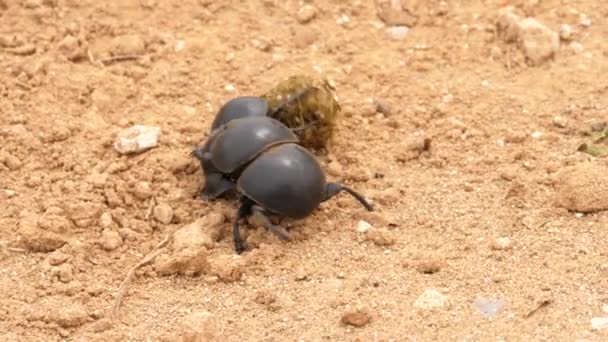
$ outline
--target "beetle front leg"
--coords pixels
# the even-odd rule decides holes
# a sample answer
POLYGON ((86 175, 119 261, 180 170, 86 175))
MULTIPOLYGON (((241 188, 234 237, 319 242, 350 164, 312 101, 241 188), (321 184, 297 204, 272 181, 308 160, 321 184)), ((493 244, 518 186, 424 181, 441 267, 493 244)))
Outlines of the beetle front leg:
POLYGON ((325 194, 323 201, 327 201, 342 191, 345 191, 351 195, 355 198, 369 211, 373 211, 373 205, 367 201, 364 196, 352 189, 344 185, 337 183, 331 182, 326 185, 325 194))
POLYGON ((251 209, 254 203, 254 202, 245 197, 241 198, 241 204, 237 212, 237 216, 233 225, 233 235, 234 245, 235 251, 240 255, 245 249, 245 245, 243 240, 241 239, 240 234, 239 221, 244 219, 251 215, 251 209))

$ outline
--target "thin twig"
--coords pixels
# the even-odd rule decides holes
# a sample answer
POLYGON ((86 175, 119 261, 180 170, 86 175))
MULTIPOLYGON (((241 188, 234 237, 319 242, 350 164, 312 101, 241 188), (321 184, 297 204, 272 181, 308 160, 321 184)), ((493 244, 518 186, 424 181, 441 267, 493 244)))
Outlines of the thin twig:
POLYGON ((115 56, 99 60, 98 61, 102 63, 103 65, 107 65, 110 64, 114 62, 130 60, 134 60, 138 59, 142 57, 141 55, 123 55, 119 56, 115 56))
POLYGON ((545 307, 552 303, 554 301, 551 299, 546 299, 539 301, 534 308, 527 312, 524 316, 524 318, 528 318, 530 317, 540 310, 540 309, 545 307))
POLYGON ((169 232, 166 236, 152 251, 142 258, 142 260, 140 261, 130 269, 125 278, 118 289, 117 297, 113 306, 112 313, 112 318, 118 321, 120 306, 124 297, 126 293, 128 284, 132 278, 135 273, 137 269, 153 261, 163 251, 163 247, 167 245, 173 235, 173 232, 169 232))
POLYGON ((11 252, 24 253, 28 251, 25 249, 14 247, 12 247, 8 246, 6 242, 1 242, 0 240, 0 248, 11 252))

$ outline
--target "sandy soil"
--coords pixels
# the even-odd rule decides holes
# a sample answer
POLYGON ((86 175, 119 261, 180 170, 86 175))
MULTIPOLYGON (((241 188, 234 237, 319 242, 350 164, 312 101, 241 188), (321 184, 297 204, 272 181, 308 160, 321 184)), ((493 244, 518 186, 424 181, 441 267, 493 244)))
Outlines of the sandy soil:
POLYGON ((602 318, 608 316, 608 164, 605 158, 578 152, 576 147, 589 139, 588 132, 608 119, 608 51, 606 46, 608 6, 597 0, 565 1, 400 1, 408 11, 369 1, 156 1, 0 0, 0 339, 4 341, 141 341, 145 340, 358 341, 500 340, 607 341, 608 329, 601 327, 602 318), (189 153, 205 135, 220 105, 234 96, 263 94, 280 81, 295 73, 329 78, 335 85, 342 108, 337 135, 328 155, 319 156, 331 179, 346 182, 375 201, 378 210, 370 214, 346 194, 322 205, 310 218, 292 224, 292 242, 282 242, 259 226, 243 229, 251 250, 237 257, 229 233, 238 203, 228 200, 207 203, 196 197, 203 180, 199 166, 189 153), (118 132, 135 124, 161 127, 159 146, 136 155, 122 156, 112 148, 118 132), (127 271, 171 231, 181 230, 156 261, 136 271, 116 322, 110 316, 118 288, 127 271), (514 13, 536 19, 549 29, 530 33, 533 46, 520 44, 522 32, 501 30, 498 22, 504 5, 515 5, 514 13))

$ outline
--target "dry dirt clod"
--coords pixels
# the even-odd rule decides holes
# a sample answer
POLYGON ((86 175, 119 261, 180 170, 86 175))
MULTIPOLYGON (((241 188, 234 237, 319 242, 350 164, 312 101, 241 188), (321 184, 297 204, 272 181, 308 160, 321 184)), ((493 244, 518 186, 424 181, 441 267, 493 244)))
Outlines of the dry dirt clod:
POLYGON ((558 174, 557 190, 555 200, 556 205, 572 211, 586 213, 604 210, 608 210, 608 176, 608 166, 598 161, 581 163, 577 165, 562 169, 558 174))
POLYGON ((113 39, 111 43, 110 50, 110 54, 113 56, 139 56, 145 54, 145 43, 143 39, 138 35, 131 34, 127 35, 118 36, 113 39))
POLYGON ((559 34, 553 31, 535 19, 531 18, 525 18, 519 22, 520 32, 520 46, 524 52, 527 58, 534 66, 539 65, 555 56, 560 46, 559 34))
POLYGON ((212 314, 206 311, 199 311, 191 314, 185 318, 182 324, 183 328, 182 339, 183 342, 199 342, 206 341, 210 342, 222 340, 220 333, 220 324, 217 318, 212 314))
POLYGON ((165 224, 170 224, 173 218, 173 209, 168 204, 164 203, 161 203, 154 207, 153 211, 153 215, 155 219, 159 222, 165 224))
POLYGON ((35 252, 51 252, 63 246, 68 241, 61 235, 37 228, 30 223, 24 222, 21 223, 19 232, 21 236, 20 245, 26 249, 35 252))
POLYGON ((395 242, 395 236, 391 231, 386 228, 372 228, 366 231, 366 240, 370 241, 379 246, 392 246, 395 242))
POLYGON ((60 281, 64 283, 67 283, 73 280, 73 276, 74 268, 71 264, 67 263, 64 263, 57 267, 57 274, 60 281))
POLYGON ((122 238, 118 232, 110 228, 107 228, 103 230, 101 238, 101 246, 107 251, 111 251, 116 249, 120 247, 123 243, 122 238))
POLYGON ((16 170, 20 168, 21 168, 22 164, 23 164, 21 160, 15 156, 7 152, 0 155, 0 161, 4 163, 10 170, 16 170))
POLYGON ((81 326, 89 320, 89 316, 86 309, 83 305, 75 303, 65 305, 61 305, 55 308, 55 310, 49 314, 49 319, 53 322, 64 328, 69 328, 81 326))
POLYGON ((99 223, 102 228, 108 228, 112 226, 113 222, 112 215, 109 213, 104 213, 100 216, 99 223))
POLYGON ((149 149, 157 146, 160 134, 160 128, 156 127, 140 125, 135 125, 118 133, 115 140, 114 145, 115 150, 121 154, 125 154, 140 153, 149 149))
POLYGON ((186 249, 191 249, 195 250, 204 247, 208 249, 211 249, 221 234, 222 226, 226 219, 222 213, 212 212, 203 217, 175 231, 173 239, 173 247, 174 251, 178 251, 186 249))
POLYGON ((244 262, 241 256, 237 255, 221 255, 217 257, 209 260, 209 263, 211 268, 211 272, 218 276, 220 280, 228 283, 233 282, 240 280, 243 273, 244 262))
POLYGON ((173 254, 159 258, 155 264, 156 271, 161 275, 166 276, 176 274, 193 277, 208 272, 210 268, 207 258, 209 254, 205 248, 201 248, 197 250, 193 249, 186 249, 174 252, 173 254))
POLYGON ((375 0, 375 4, 377 15, 385 24, 389 26, 398 25, 402 25, 411 27, 415 26, 418 20, 417 16, 405 7, 401 0, 375 0))
POLYGON ((145 200, 151 198, 154 194, 148 182, 137 182, 134 186, 132 190, 132 194, 137 198, 141 200, 145 200))
POLYGON ((367 310, 359 308, 360 309, 352 309, 347 311, 342 315, 341 319, 341 323, 357 327, 361 327, 367 324, 371 321, 371 316, 367 310))
POLYGON ((299 9, 296 16, 299 23, 301 24, 305 24, 309 22, 316 17, 317 13, 317 8, 314 6, 310 4, 306 4, 299 9))

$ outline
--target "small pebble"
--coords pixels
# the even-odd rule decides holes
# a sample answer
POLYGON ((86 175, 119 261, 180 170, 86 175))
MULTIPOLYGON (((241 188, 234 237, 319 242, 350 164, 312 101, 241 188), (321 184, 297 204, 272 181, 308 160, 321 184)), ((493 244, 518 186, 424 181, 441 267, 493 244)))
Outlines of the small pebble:
POLYGON ((532 138, 537 139, 541 138, 543 135, 543 133, 539 131, 536 131, 531 134, 531 136, 532 138))
POLYGON ((101 244, 104 249, 108 251, 111 251, 116 249, 121 246, 123 242, 122 238, 119 233, 112 229, 107 228, 103 230, 101 240, 101 244))
POLYGON ((553 125, 560 128, 565 128, 567 124, 565 119, 563 117, 559 116, 555 116, 552 121, 553 125))
POLYGON ((164 224, 168 224, 172 221, 173 215, 173 209, 168 204, 164 203, 159 203, 153 210, 153 215, 156 220, 164 224))
POLYGON ((312 5, 308 4, 303 6, 298 10, 298 11, 296 16, 299 23, 301 24, 305 24, 309 22, 313 19, 314 19, 317 13, 317 8, 312 5))
POLYGON ((71 264, 67 263, 64 263, 58 266, 58 274, 57 272, 60 281, 64 283, 66 283, 70 282, 73 278, 73 274, 74 268, 71 264))
POLYGON ((509 238, 507 237, 502 237, 500 238, 496 238, 493 242, 492 240, 491 248, 494 250, 507 250, 511 248, 511 242, 509 238))
POLYGON ((160 133, 160 128, 150 126, 136 125, 121 131, 117 136, 113 145, 116 151, 122 154, 140 153, 149 149, 157 146, 160 133))
POLYGON ((586 14, 582 13, 580 15, 579 24, 584 27, 588 27, 591 26, 591 20, 586 14))
POLYGON ((377 228, 379 229, 373 228, 368 229, 366 233, 366 240, 371 241, 375 244, 379 246, 389 246, 395 244, 395 238, 393 233, 386 228, 377 228))
POLYGON ((124 35, 118 36, 113 39, 111 43, 110 51, 113 56, 142 56, 145 52, 145 41, 138 35, 124 35))
POLYGON ((137 182, 134 187, 132 191, 133 195, 139 199, 142 200, 148 199, 148 198, 152 197, 153 193, 148 182, 137 182))
POLYGON ((585 48, 584 47, 581 43, 577 42, 572 42, 568 45, 570 49, 571 49, 576 53, 581 53, 583 52, 585 48))
POLYGON ((327 171, 331 176, 338 177, 342 175, 343 173, 343 168, 341 164, 336 160, 332 160, 332 161, 328 163, 327 167, 327 171))
POLYGON ((102 228, 108 228, 112 225, 113 221, 111 214, 106 212, 107 213, 104 213, 100 216, 99 223, 102 228))
POLYGON ((357 225, 357 230, 358 232, 363 233, 367 232, 369 229, 373 228, 371 224, 365 221, 361 220, 360 220, 357 225))
POLYGON ((111 321, 108 319, 102 318, 93 324, 93 329, 92 327, 93 332, 98 333, 99 333, 112 329, 113 325, 111 321))
POLYGON ((371 317, 367 310, 361 309, 353 309, 355 310, 350 310, 344 313, 340 321, 344 324, 351 325, 357 327, 361 327, 367 324, 371 321, 371 317))
POLYGON ((70 257, 70 255, 61 252, 55 251, 49 255, 48 260, 49 264, 53 266, 57 266, 62 264, 67 261, 70 257))
POLYGON ((415 307, 423 309, 428 309, 445 306, 447 301, 447 297, 438 291, 434 289, 426 289, 422 295, 415 301, 414 306, 415 307))
POLYGON ((560 38, 565 41, 568 41, 572 39, 574 31, 571 25, 566 24, 562 24, 560 27, 559 32, 560 38))
POLYGON ((393 40, 397 41, 401 41, 405 40, 409 32, 409 28, 405 26, 391 26, 386 29, 387 35, 393 40))
POLYGON ((608 329, 608 317, 596 317, 591 319, 591 323, 592 329, 597 330, 601 330, 608 329))
POLYGON ((184 49, 185 47, 185 41, 183 40, 178 40, 176 43, 175 48, 175 52, 178 52, 184 49))
POLYGON ((3 163, 11 170, 15 170, 19 169, 22 165, 22 163, 20 159, 13 155, 9 153, 6 153, 6 154, 0 157, 1 158, 3 163))
POLYGON ((220 321, 212 314, 206 311, 199 311, 191 314, 184 319, 182 325, 183 325, 182 330, 184 335, 183 341, 212 341, 223 340, 221 333, 221 328, 220 321))

